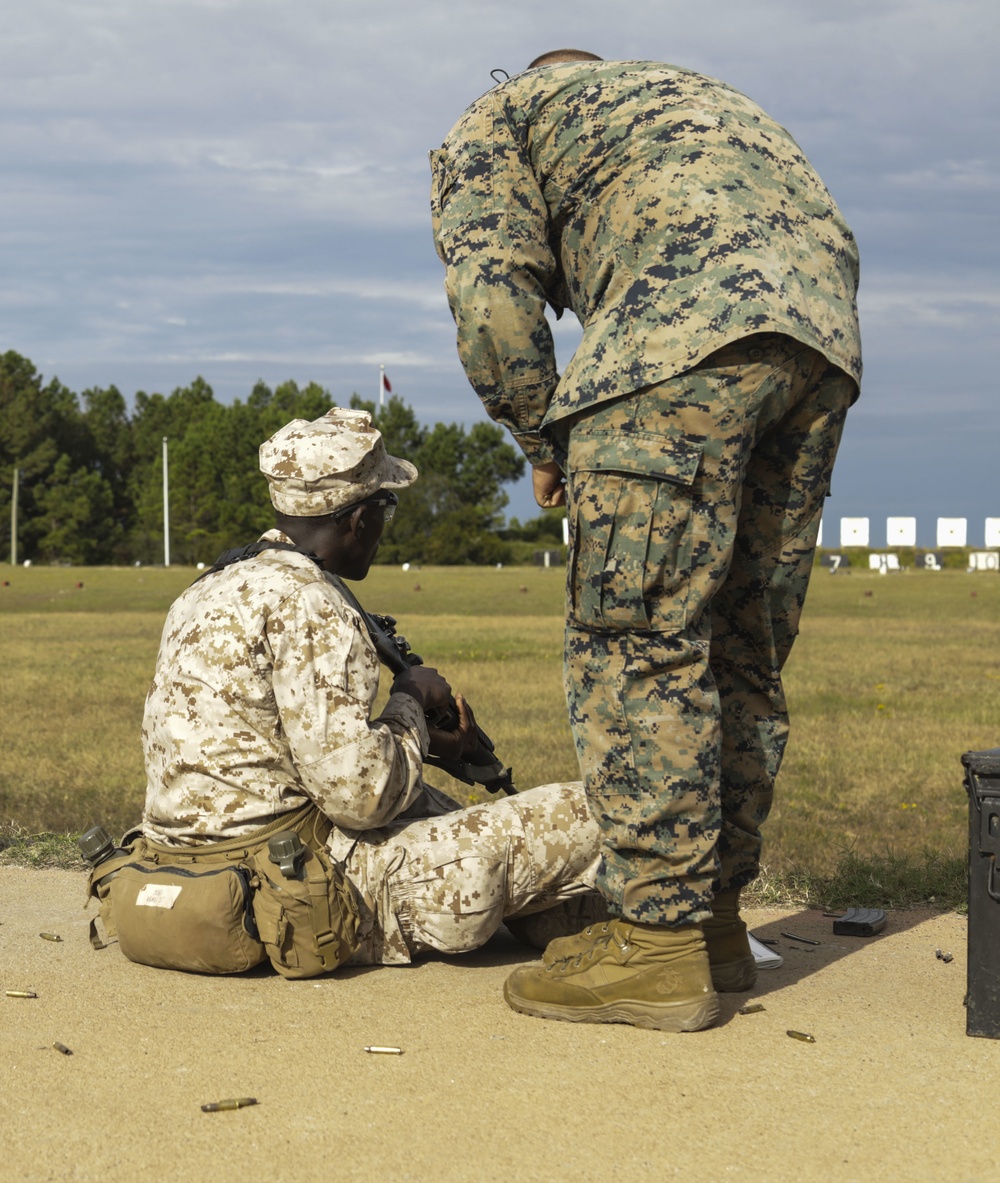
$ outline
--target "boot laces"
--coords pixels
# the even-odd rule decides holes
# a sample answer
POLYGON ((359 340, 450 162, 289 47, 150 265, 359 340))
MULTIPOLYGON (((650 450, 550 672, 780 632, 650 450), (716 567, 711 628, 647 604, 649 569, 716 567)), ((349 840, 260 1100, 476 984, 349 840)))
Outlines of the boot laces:
POLYGON ((627 952, 632 947, 631 944, 627 938, 620 938, 618 933, 612 934, 615 943, 622 952, 627 952))
POLYGON ((591 943, 584 949, 575 954, 571 954, 554 962, 547 967, 549 972, 556 970, 564 971, 571 966, 578 969, 586 961, 592 960, 607 948, 614 935, 610 930, 609 922, 603 922, 600 926, 592 925, 585 930, 584 935, 591 939, 591 943))
POLYGON ((586 936, 593 938, 590 945, 576 954, 559 959, 547 967, 550 972, 558 969, 561 973, 570 968, 576 969, 582 967, 585 962, 593 961, 603 954, 613 942, 622 953, 627 953, 633 946, 627 938, 623 938, 611 928, 610 922, 603 922, 599 927, 599 932, 594 933, 595 926, 590 926, 585 931, 586 936))

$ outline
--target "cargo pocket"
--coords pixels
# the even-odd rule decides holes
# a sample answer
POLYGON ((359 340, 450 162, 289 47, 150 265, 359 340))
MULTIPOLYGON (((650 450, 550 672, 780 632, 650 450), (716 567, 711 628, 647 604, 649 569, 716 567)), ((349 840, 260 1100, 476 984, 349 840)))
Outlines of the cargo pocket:
POLYGON ((568 595, 571 625, 598 631, 668 631, 686 624, 693 547, 692 489, 703 451, 701 445, 660 435, 606 431, 571 432, 568 458, 571 555, 568 567, 568 595))
POLYGON ((470 951, 483 945, 502 923, 505 897, 506 861, 494 857, 467 855, 439 865, 423 877, 406 881, 402 876, 389 886, 395 912, 413 954, 432 951, 455 954, 470 951))

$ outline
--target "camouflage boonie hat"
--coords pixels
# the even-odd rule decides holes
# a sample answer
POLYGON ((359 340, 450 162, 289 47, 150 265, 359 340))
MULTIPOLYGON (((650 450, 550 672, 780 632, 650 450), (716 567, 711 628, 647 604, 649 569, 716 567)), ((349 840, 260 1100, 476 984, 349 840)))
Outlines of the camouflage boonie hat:
POLYGON ((404 488, 417 480, 417 469, 410 463, 387 454, 380 432, 372 425, 371 415, 366 411, 335 407, 313 422, 298 418, 285 425, 259 448, 260 468, 268 481, 271 501, 277 511, 293 516, 322 516, 370 497, 383 488, 404 488))

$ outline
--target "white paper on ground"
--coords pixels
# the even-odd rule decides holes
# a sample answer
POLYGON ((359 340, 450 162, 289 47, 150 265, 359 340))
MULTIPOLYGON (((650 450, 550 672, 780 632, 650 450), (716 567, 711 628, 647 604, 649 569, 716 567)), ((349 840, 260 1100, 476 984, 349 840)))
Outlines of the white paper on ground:
POLYGON ((756 938, 752 934, 748 934, 750 946, 756 964, 759 969, 770 969, 780 967, 783 963, 783 958, 769 947, 756 938))

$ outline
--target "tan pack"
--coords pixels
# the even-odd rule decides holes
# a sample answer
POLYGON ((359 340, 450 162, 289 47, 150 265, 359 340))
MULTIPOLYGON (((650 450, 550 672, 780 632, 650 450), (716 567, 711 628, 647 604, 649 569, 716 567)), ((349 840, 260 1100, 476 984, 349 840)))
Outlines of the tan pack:
POLYGON ((276 971, 289 978, 302 978, 330 972, 349 958, 357 948, 358 914, 353 892, 327 854, 324 843, 331 824, 310 804, 242 838, 192 847, 169 847, 140 837, 91 871, 89 890, 100 902, 102 919, 109 935, 117 935, 122 952, 131 960, 154 967, 216 974, 239 973, 269 958, 276 971), (272 860, 269 845, 273 839, 295 846, 297 855, 280 866, 272 860))

